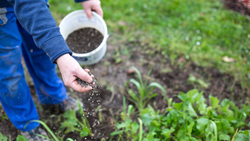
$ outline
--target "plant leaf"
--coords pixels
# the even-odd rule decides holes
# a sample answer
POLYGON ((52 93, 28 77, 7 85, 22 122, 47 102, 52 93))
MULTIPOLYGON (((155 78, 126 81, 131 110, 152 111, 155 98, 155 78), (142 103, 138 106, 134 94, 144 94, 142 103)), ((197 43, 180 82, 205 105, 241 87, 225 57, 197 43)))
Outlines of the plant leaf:
POLYGON ((205 129, 208 124, 209 120, 207 118, 201 117, 203 118, 199 118, 197 121, 197 126, 196 124, 197 129, 201 131, 202 132, 204 132, 205 129))
POLYGON ((172 126, 171 129, 163 129, 161 133, 162 136, 163 134, 166 138, 170 138, 171 132, 172 134, 175 130, 172 126))
POLYGON ((230 141, 230 136, 226 134, 222 133, 220 133, 219 136, 219 140, 223 140, 230 141))
POLYGON ((187 109, 189 113, 190 116, 194 117, 198 117, 198 116, 193 108, 193 105, 192 107, 191 103, 188 104, 188 109, 187 109))
POLYGON ((248 136, 242 133, 237 133, 234 139, 234 141, 249 141, 250 139, 248 136))
MULTIPOLYGON (((18 135, 16 139, 16 141, 28 141, 24 136, 18 135)), ((6 140, 7 141, 7 137, 6 140)), ((0 138, 0 140, 1 140, 1 139, 0 138)), ((3 139, 3 141, 4 141, 4 140, 3 139)))
POLYGON ((220 102, 217 98, 210 95, 209 97, 211 101, 211 104, 214 109, 219 107, 219 102, 220 102))
POLYGON ((142 87, 144 86, 141 74, 139 70, 135 67, 133 65, 132 69, 133 68, 138 76, 140 83, 142 87))
POLYGON ((162 89, 163 94, 161 95, 166 96, 166 92, 167 93, 163 86, 158 83, 154 82, 153 82, 149 84, 149 87, 156 87, 160 89, 161 91, 162 89))

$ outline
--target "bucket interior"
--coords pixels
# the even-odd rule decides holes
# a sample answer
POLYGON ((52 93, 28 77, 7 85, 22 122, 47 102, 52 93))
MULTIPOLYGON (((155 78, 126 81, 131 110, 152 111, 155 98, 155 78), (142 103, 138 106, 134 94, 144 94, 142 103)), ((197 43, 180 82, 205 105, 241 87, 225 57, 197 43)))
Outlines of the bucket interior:
POLYGON ((62 21, 59 26, 60 27, 60 31, 64 39, 66 40, 69 34, 70 34, 76 30, 87 27, 94 28, 102 33, 104 38, 103 40, 105 40, 106 39, 108 35, 107 34, 107 28, 105 23, 101 18, 100 20, 100 16, 95 13, 92 12, 92 17, 90 21, 87 17, 87 16, 83 10, 81 10, 73 12, 65 17, 62 21))

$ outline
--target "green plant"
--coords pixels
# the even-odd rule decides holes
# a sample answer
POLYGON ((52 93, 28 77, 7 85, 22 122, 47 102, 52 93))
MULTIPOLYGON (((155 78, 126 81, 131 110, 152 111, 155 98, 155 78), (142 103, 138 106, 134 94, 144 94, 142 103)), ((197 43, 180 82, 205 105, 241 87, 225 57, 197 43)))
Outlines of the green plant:
POLYGON ((16 141, 28 141, 24 136, 18 135, 16 139, 16 141))
POLYGON ((124 107, 122 114, 121 112, 121 116, 124 122, 117 124, 117 130, 115 132, 111 133, 111 136, 119 135, 119 139, 123 139, 121 138, 123 134, 126 134, 127 138, 133 141, 141 141, 142 139, 143 131, 142 122, 140 118, 138 118, 139 124, 135 121, 133 122, 130 118, 131 115, 134 111, 134 107, 131 105, 129 105, 126 111, 126 106, 125 97, 123 97, 123 109, 124 107), (138 134, 138 129, 139 131, 139 137, 138 134))
POLYGON ((7 141, 7 137, 2 135, 1 131, 0 133, 0 141, 7 141))
POLYGON ((66 134, 73 131, 74 133, 74 131, 79 132, 81 137, 84 137, 92 134, 90 127, 90 126, 86 117, 83 111, 82 107, 79 102, 78 100, 79 111, 78 111, 80 115, 81 119, 81 121, 77 119, 76 112, 74 110, 66 111, 63 115, 64 119, 65 117, 66 119, 62 124, 60 127, 60 129, 66 129, 66 131, 64 133, 66 134))
MULTIPOLYGON (((147 77, 144 83, 141 74, 137 68, 133 67, 132 66, 133 71, 134 69, 136 73, 139 80, 139 82, 134 79, 130 79, 129 82, 133 83, 136 87, 138 90, 138 92, 136 92, 131 89, 128 90, 128 99, 135 104, 135 105, 138 109, 140 112, 143 109, 148 102, 150 100, 159 94, 156 93, 153 93, 153 91, 156 87, 160 89, 162 91, 162 95, 166 97, 166 91, 163 87, 163 86, 158 83, 154 82, 153 82, 149 84, 148 85, 148 81, 147 77)), ((147 75, 148 77, 150 74, 151 70, 150 70, 147 75)))
POLYGON ((202 87, 207 88, 208 88, 210 84, 208 83, 207 83, 201 79, 200 78, 196 78, 193 74, 190 74, 188 80, 189 82, 193 84, 197 84, 202 87))
MULTIPOLYGON (((18 135, 16 139, 16 141, 28 141, 24 136, 18 135)), ((9 139, 7 137, 2 135, 0 131, 0 141, 7 141, 9 139)))
MULTIPOLYGON (((37 122, 44 126, 45 128, 50 134, 54 139, 55 141, 59 141, 59 140, 51 130, 43 121, 37 120, 33 120, 29 122, 28 122, 24 128, 26 128, 27 125, 31 122, 37 122)), ((47 137, 42 135, 36 134, 36 135, 46 139, 50 140, 52 140, 47 137)))
MULTIPOLYGON (((178 103, 172 102, 172 98, 168 99, 168 106, 166 110, 162 113, 158 110, 153 109, 150 105, 146 108, 140 111, 140 117, 143 124, 143 128, 142 141, 168 141, 172 140, 183 141, 204 141, 202 140, 213 141, 225 140, 228 141, 248 141, 250 138, 250 130, 242 130, 243 126, 245 128, 249 126, 249 124, 245 123, 247 116, 249 116, 250 106, 242 105, 243 109, 240 109, 232 102, 227 99, 220 101, 216 97, 210 96, 209 99, 209 104, 207 104, 202 92, 197 91, 199 90, 194 89, 186 93, 180 93, 177 97, 183 101, 178 103)), ((117 125, 117 129, 121 130, 122 128, 126 131, 130 131, 127 136, 139 139, 138 131, 139 124, 130 120, 134 117, 130 117, 130 119, 123 120, 123 122, 117 125), (137 131, 130 132, 133 130, 137 129, 137 131)))

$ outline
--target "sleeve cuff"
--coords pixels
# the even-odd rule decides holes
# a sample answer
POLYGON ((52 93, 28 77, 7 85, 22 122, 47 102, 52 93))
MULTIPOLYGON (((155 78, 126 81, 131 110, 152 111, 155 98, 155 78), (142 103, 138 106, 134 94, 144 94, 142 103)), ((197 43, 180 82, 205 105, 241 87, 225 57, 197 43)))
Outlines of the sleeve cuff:
POLYGON ((88 0, 73 0, 77 3, 86 1, 88 0))
POLYGON ((49 57, 52 63, 55 63, 56 59, 63 55, 64 54, 70 53, 68 54, 72 55, 72 53, 62 36, 60 35, 61 36, 57 36, 52 38, 44 43, 42 46, 43 49, 49 57))

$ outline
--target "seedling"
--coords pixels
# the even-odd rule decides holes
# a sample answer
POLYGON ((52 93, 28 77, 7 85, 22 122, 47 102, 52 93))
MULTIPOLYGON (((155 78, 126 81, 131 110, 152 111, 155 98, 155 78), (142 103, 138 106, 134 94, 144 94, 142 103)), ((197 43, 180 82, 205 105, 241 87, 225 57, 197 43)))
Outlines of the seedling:
MULTIPOLYGON (((147 103, 153 98, 158 95, 157 93, 153 93, 153 91, 156 87, 158 88, 162 91, 162 95, 165 96, 166 96, 166 91, 163 87, 163 86, 158 83, 154 82, 153 82, 148 85, 148 81, 147 77, 144 83, 141 74, 137 68, 133 67, 132 67, 135 71, 139 80, 139 83, 138 81, 134 79, 131 79, 128 81, 132 83, 137 87, 138 91, 139 92, 136 92, 131 89, 128 90, 128 95, 129 95, 128 99, 134 103, 139 110, 140 111, 144 108, 147 103)), ((149 76, 151 71, 150 69, 147 76, 149 76)))
POLYGON ((81 137, 84 137, 92 134, 90 127, 90 126, 86 117, 83 111, 82 107, 79 102, 78 100, 79 111, 78 111, 80 115, 81 119, 81 122, 76 116, 76 112, 74 110, 66 111, 63 115, 64 119, 65 117, 66 119, 62 124, 60 127, 60 129, 66 129, 65 134, 66 134, 73 131, 79 132, 81 137))

